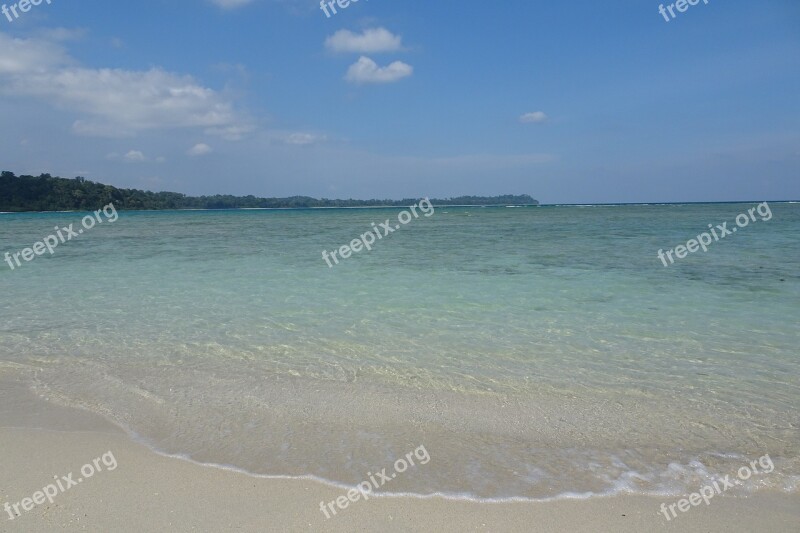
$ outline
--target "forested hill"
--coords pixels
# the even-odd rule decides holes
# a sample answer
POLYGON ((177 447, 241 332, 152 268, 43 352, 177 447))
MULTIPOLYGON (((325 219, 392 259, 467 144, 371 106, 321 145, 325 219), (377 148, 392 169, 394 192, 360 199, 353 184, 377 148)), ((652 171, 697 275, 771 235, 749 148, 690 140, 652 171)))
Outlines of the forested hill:
MULTIPOLYGON (((226 195, 191 197, 180 193, 143 191, 134 189, 121 189, 108 185, 93 182, 80 177, 70 179, 55 177, 45 174, 38 176, 17 176, 11 172, 5 171, 0 174, 0 212, 49 211, 93 210, 112 202, 117 210, 194 209, 271 208, 356 207, 379 206, 392 206, 405 207, 416 203, 420 199, 386 200, 331 200, 299 196, 286 198, 259 198, 252 196, 239 197, 226 195)), ((505 195, 493 197, 466 196, 455 198, 430 200, 435 205, 538 205, 538 201, 527 195, 505 195)))

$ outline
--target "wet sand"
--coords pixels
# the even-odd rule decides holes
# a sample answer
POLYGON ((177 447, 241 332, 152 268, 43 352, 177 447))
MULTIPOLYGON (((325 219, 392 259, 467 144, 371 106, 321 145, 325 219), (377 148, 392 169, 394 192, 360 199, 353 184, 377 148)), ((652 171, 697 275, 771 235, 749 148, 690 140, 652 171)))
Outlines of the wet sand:
POLYGON ((5 511, 0 517, 0 531, 265 531, 478 531, 605 532, 677 531, 686 532, 796 532, 800 527, 800 495, 762 492, 750 497, 717 497, 709 505, 693 508, 669 522, 658 512, 662 502, 670 503, 676 500, 639 496, 624 496, 545 502, 481 503, 433 498, 382 497, 356 501, 327 520, 320 510, 320 501, 330 502, 346 493, 341 489, 312 480, 256 478, 239 472, 205 466, 176 458, 163 456, 132 440, 127 434, 97 415, 35 401, 22 390, 11 391, 5 386, 4 402, 0 411, 0 467, 3 471, 0 504, 18 502, 72 471, 76 480, 83 465, 111 450, 118 466, 112 471, 105 469, 38 506, 11 521, 5 511))

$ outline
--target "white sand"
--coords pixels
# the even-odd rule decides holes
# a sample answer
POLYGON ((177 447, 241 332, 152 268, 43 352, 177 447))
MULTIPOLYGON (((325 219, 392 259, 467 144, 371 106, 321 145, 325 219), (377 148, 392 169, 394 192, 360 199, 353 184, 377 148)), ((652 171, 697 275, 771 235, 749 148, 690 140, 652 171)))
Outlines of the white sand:
POLYGON ((343 494, 343 490, 312 481, 255 478, 245 474, 208 467, 154 453, 109 424, 84 420, 83 427, 96 426, 84 431, 59 431, 4 427, 0 429, 1 503, 16 503, 52 482, 53 478, 73 472, 76 480, 82 465, 111 450, 118 465, 115 470, 100 472, 56 496, 52 504, 45 502, 12 521, 5 512, 0 516, 0 531, 263 531, 454 531, 629 532, 664 531, 699 532, 800 532, 800 495, 762 494, 747 498, 718 497, 708 506, 696 507, 668 523, 658 511, 661 499, 633 496, 538 503, 483 504, 440 499, 380 498, 357 502, 328 520, 319 509, 320 501, 330 501, 343 494))
POLYGON ((117 469, 97 473, 13 520, 0 507, 0 531, 50 532, 63 531, 141 532, 146 531, 378 531, 461 532, 468 531, 515 532, 640 532, 665 531, 688 532, 800 532, 800 494, 761 493, 748 498, 720 496, 668 522, 658 510, 662 502, 671 503, 677 500, 630 496, 534 503, 489 504, 455 500, 387 497, 359 500, 328 520, 320 510, 320 501, 329 502, 346 493, 342 489, 310 480, 266 479, 163 456, 130 439, 126 433, 99 416, 46 403, 29 392, 22 384, 0 379, 0 506, 20 502, 70 472, 77 481, 83 465, 111 450, 117 469))

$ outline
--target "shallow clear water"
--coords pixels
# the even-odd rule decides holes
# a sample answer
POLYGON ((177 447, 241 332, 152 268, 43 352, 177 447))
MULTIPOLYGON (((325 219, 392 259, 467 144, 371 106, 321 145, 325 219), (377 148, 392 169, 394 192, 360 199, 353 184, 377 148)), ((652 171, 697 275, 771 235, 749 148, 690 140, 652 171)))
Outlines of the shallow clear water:
MULTIPOLYGON (((0 373, 20 377, 46 399, 103 413, 158 450, 267 475, 310 475, 350 485, 424 444, 432 460, 393 479, 387 491, 423 494, 442 493, 483 498, 541 498, 627 491, 679 493, 713 476, 729 474, 768 453, 776 470, 754 478, 744 487, 797 491, 800 477, 800 243, 800 204, 771 204, 773 219, 754 223, 665 269, 655 253, 686 242, 712 225, 732 220, 754 204, 508 208, 437 208, 434 216, 416 219, 364 251, 330 269, 320 255, 347 243, 400 210, 130 212, 90 230, 14 271, 0 262, 0 373)), ((81 213, 0 215, 0 253, 19 251, 51 233, 54 226, 80 222, 81 213)))

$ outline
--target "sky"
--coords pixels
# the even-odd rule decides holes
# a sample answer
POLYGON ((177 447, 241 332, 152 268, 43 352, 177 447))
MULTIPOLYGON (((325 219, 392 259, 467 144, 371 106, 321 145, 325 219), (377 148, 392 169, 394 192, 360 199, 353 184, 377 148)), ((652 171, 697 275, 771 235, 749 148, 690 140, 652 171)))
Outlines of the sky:
POLYGON ((568 2, 529 0, 362 0, 322 10, 318 0, 142 0, 135 2, 88 0, 44 0, 22 12, 17 0, 4 0, 9 15, 0 15, 0 169, 20 173, 77 176, 116 186, 187 193, 370 199, 474 195, 529 194, 544 203, 581 203, 800 200, 800 3, 796 0, 705 0, 680 6, 648 0, 575 0, 568 2))

